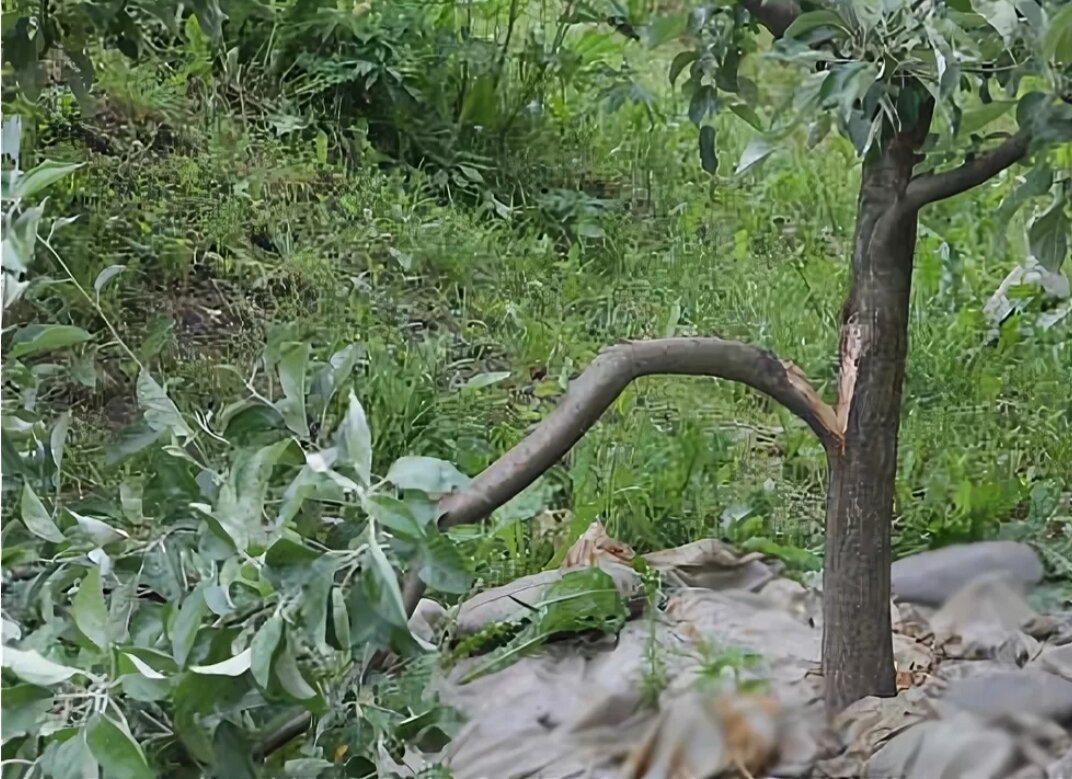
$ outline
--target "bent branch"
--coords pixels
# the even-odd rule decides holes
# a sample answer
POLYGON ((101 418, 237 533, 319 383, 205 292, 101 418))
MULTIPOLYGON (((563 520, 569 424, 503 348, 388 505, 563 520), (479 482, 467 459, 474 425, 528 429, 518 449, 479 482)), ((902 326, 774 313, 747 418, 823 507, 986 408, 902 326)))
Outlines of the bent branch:
POLYGON ((634 379, 655 374, 709 376, 743 383, 773 398, 806 422, 826 446, 841 439, 834 410, 821 399, 798 368, 791 363, 781 361, 771 352, 743 343, 715 338, 669 338, 620 344, 603 351, 573 383, 556 408, 528 436, 479 475, 467 490, 449 495, 439 503, 444 512, 439 522, 441 528, 478 521, 518 494, 565 455, 634 379))
POLYGON ((1030 133, 1022 130, 991 151, 949 171, 936 174, 923 174, 912 179, 906 187, 904 205, 908 208, 916 210, 928 204, 957 195, 982 184, 1022 159, 1026 155, 1031 139, 1030 133))

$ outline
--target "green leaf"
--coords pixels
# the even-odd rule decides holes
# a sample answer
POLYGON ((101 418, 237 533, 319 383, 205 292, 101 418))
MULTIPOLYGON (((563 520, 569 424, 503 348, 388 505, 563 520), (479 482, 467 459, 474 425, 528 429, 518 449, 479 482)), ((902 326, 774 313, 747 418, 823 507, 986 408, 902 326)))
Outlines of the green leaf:
POLYGON ((335 768, 334 764, 322 758, 316 758, 303 757, 288 760, 284 765, 284 777, 296 779, 314 779, 335 768))
POLYGON ((27 481, 23 487, 21 499, 21 519, 26 528, 35 535, 45 540, 56 543, 60 543, 67 540, 53 521, 50 514, 27 481))
POLYGON ((219 41, 223 34, 222 30, 223 22, 229 17, 221 9, 218 0, 193 0, 190 4, 195 14, 201 30, 213 41, 219 41))
POLYGON ((564 632, 576 632, 593 629, 601 629, 607 632, 613 632, 621 628, 628 617, 628 609, 612 577, 597 566, 569 572, 546 589, 541 602, 538 624, 540 633, 546 636, 564 632))
POLYGON ((15 183, 13 196, 17 198, 26 198, 36 194, 49 186, 56 181, 72 173, 82 167, 85 163, 63 163, 47 160, 20 175, 15 183))
POLYGON ((213 664, 190 666, 189 670, 193 673, 202 675, 239 677, 251 668, 252 647, 247 649, 225 660, 213 664))
POLYGON ((334 587, 331 592, 331 625, 335 638, 337 648, 344 651, 348 651, 351 645, 350 622, 344 594, 341 589, 334 587))
POLYGON ((1072 225, 1065 213, 1065 197, 1061 195, 1054 199, 1053 203, 1033 220, 1028 230, 1028 238, 1030 253, 1044 268, 1053 273, 1057 273, 1068 253, 1069 245, 1069 237, 1072 232, 1072 225))
POLYGON ((1032 149, 1054 143, 1064 143, 1072 140, 1072 105, 1061 100, 1054 100, 1053 96, 1038 92, 1032 92, 1023 96, 1017 109, 1017 119, 1019 126, 1030 129, 1032 149))
POLYGON ((166 676, 155 669, 135 654, 128 652, 124 652, 123 656, 130 661, 139 674, 148 679, 155 680, 163 680, 167 678, 166 676))
POLYGON ((117 438, 106 446, 105 455, 105 463, 110 466, 119 464, 135 454, 144 450, 158 441, 167 434, 167 429, 158 430, 151 427, 147 421, 143 419, 120 431, 117 438))
POLYGON ((838 117, 845 123, 850 122, 856 102, 865 96, 877 79, 878 71, 875 64, 868 62, 851 61, 834 69, 823 82, 819 94, 821 104, 825 107, 836 109, 838 117))
POLYGON ((688 20, 687 13, 664 13, 657 16, 643 28, 642 33, 645 45, 649 48, 656 48, 669 41, 679 37, 685 32, 688 20))
POLYGON ((26 209, 18 215, 9 231, 5 231, 3 243, 2 267, 13 274, 24 273, 33 262, 36 243, 38 238, 37 229, 44 212, 42 206, 26 209))
POLYGON ((155 779, 156 774, 149 766, 142 749, 124 726, 102 714, 94 714, 86 727, 86 743, 108 779, 155 779))
POLYGON ((290 641, 287 640, 277 659, 274 669, 276 677, 287 694, 299 701, 307 701, 317 697, 317 691, 305 679, 298 666, 290 641))
POLYGON ((769 141, 762 137, 755 137, 748 144, 742 154, 735 171, 735 175, 739 175, 749 170, 761 162, 767 157, 774 152, 775 148, 769 141))
POLYGON ((76 521, 79 533, 84 536, 95 545, 102 547, 115 542, 129 538, 129 534, 124 531, 113 528, 104 521, 91 517, 82 515, 67 508, 68 513, 76 521))
POLYGON ((11 358, 17 358, 65 348, 87 341, 92 337, 88 332, 78 327, 66 325, 46 325, 36 324, 20 328, 13 337, 10 353, 11 358))
POLYGON ((118 661, 118 669, 123 692, 131 699, 142 702, 155 702, 167 699, 172 693, 172 683, 166 676, 153 669, 150 665, 134 654, 127 652, 120 654, 118 661))
POLYGON ((284 399, 276 404, 288 427, 301 437, 308 438, 309 430, 305 402, 305 375, 311 347, 308 342, 286 344, 283 348, 281 358, 277 368, 284 399))
POLYGON ((583 221, 577 224, 576 230, 579 237, 597 240, 605 238, 606 234, 602 227, 591 222, 583 221))
POLYGON ((77 674, 84 674, 80 669, 56 663, 43 657, 35 650, 20 650, 11 646, 4 646, 0 655, 0 664, 11 671, 22 680, 31 684, 46 687, 55 685, 65 681, 77 674))
POLYGON ((497 384, 507 379, 511 376, 511 372, 507 371, 499 371, 497 372, 487 372, 474 375, 463 385, 463 390, 473 391, 497 384))
POLYGON ((428 537, 421 550, 421 564, 418 572, 420 579, 433 589, 446 594, 465 594, 472 588, 473 576, 467 568, 465 559, 448 537, 434 530, 428 537))
POLYGON ((80 633, 101 652, 109 646, 108 623, 108 612, 103 593, 100 569, 94 566, 82 579, 77 593, 72 600, 71 612, 74 622, 80 633))
POLYGON ((688 115, 693 124, 700 126, 704 119, 716 111, 718 103, 716 90, 713 86, 705 84, 700 86, 693 92, 688 109, 688 115))
POLYGON ((702 169, 709 174, 714 175, 717 173, 718 160, 715 149, 715 130, 711 125, 706 125, 700 128, 699 135, 699 149, 702 169))
POLYGON ((113 264, 102 270, 97 276, 94 282, 94 289, 99 299, 100 293, 110 280, 116 277, 126 269, 126 266, 121 264, 113 264))
POLYGON ((404 502, 392 496, 383 494, 374 494, 363 499, 362 503, 364 510, 379 523, 391 531, 392 535, 407 541, 419 541, 426 535, 423 527, 404 502))
POLYGON ((677 79, 684 68, 697 59, 698 55, 695 50, 681 51, 673 59, 669 69, 669 80, 672 86, 676 84, 677 79))
POLYGON ((283 630, 283 623, 281 615, 275 614, 266 621, 256 633, 251 643, 251 668, 254 678, 262 688, 267 688, 269 684, 271 667, 283 630))
MULTIPOLYGON (((54 705, 53 693, 49 690, 32 684, 15 684, 4 686, 2 692, 2 712, 0 712, 0 738, 4 741, 23 735, 36 735, 39 726, 47 717, 54 705)), ((81 776, 72 779, 83 779, 81 776)))
POLYGON ((973 10, 985 19, 1001 36, 1007 44, 1016 39, 1020 24, 1015 5, 1009 0, 971 0, 971 6, 973 10))
POLYGON ((174 319, 166 314, 157 314, 152 320, 147 333, 137 351, 137 356, 143 363, 147 363, 158 355, 168 343, 171 333, 176 323, 174 319))
POLYGON ((471 480, 450 463, 436 458, 417 456, 408 456, 397 459, 391 466, 386 477, 389 482, 404 490, 416 490, 432 496, 444 495, 469 486, 471 480))
POLYGON ((484 126, 494 125, 498 113, 495 80, 491 75, 477 77, 472 83, 466 94, 458 120, 460 124, 468 124, 484 126))
POLYGON ((338 461, 352 466, 363 486, 368 487, 371 482, 372 450, 372 437, 364 409, 354 392, 350 391, 347 412, 336 434, 336 444, 338 451, 338 461))
POLYGON ((42 775, 54 779, 84 779, 98 774, 98 765, 86 743, 84 730, 80 730, 60 743, 53 741, 49 743, 41 757, 40 768, 42 775))
POLYGON ((218 779, 257 779, 258 774, 253 766, 251 756, 254 750, 246 735, 240 727, 225 719, 217 726, 213 739, 213 751, 215 756, 214 775, 218 779))
POLYGON ((147 371, 142 370, 139 375, 136 388, 138 402, 143 411, 145 420, 154 431, 162 431, 169 430, 177 436, 187 439, 193 438, 194 434, 162 387, 157 383, 147 371))
POLYGON ((181 668, 185 667, 189 655, 194 645, 201 621, 207 609, 200 584, 183 601, 170 627, 169 634, 172 645, 173 657, 177 665, 181 668))
POLYGON ((973 109, 963 111, 960 125, 958 129, 958 136, 967 136, 980 130, 1007 113, 1016 105, 1018 101, 999 101, 995 100, 990 103, 981 105, 973 109))
POLYGON ((730 105, 730 109, 739 117, 755 129, 762 132, 764 129, 762 120, 752 107, 744 103, 735 103, 730 105))
POLYGON ((806 140, 806 145, 808 149, 814 149, 827 135, 832 125, 832 122, 829 114, 823 113, 814 121, 809 124, 806 140))
POLYGON ((994 252, 998 254, 1004 252, 1006 240, 1007 226, 1012 217, 1016 214, 1023 205, 1033 198, 1046 194, 1052 187, 1054 175, 1050 166, 1040 165, 1031 169, 1026 175, 1023 182, 1007 194, 994 213, 994 252))
POLYGON ((404 603, 395 572, 386 557, 373 531, 369 536, 367 556, 369 562, 368 574, 376 584, 376 590, 379 594, 377 610, 380 615, 391 624, 401 626, 407 623, 404 603))
POLYGON ((57 420, 50 434, 50 445, 49 447, 52 459, 56 467, 56 476, 54 482, 55 486, 59 487, 60 478, 62 471, 62 462, 65 444, 69 428, 71 417, 70 411, 64 411, 57 420))
POLYGON ((243 452, 235 461, 225 483, 221 488, 213 516, 235 545, 236 549, 244 552, 252 540, 258 540, 264 529, 264 505, 272 473, 281 456, 292 443, 289 438, 268 446, 260 448, 253 453, 243 452))
POLYGON ((1067 65, 1072 59, 1072 4, 1066 3, 1053 14, 1045 31, 1042 44, 1042 49, 1045 59, 1060 65, 1067 65))
POLYGON ((810 31, 823 27, 832 27, 843 30, 847 30, 848 26, 845 20, 833 10, 823 9, 799 14, 784 32, 784 38, 799 38, 810 31))

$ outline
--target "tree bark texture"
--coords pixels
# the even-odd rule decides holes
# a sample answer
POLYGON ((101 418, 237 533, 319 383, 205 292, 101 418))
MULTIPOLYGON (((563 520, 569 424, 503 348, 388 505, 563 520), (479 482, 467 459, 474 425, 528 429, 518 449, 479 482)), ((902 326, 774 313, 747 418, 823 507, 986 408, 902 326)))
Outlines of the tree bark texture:
POLYGON ((823 586, 824 598, 823 669, 828 710, 835 712, 863 696, 896 694, 891 627, 890 596, 891 533, 902 393, 907 350, 909 298, 917 227, 917 210, 903 202, 914 164, 912 144, 896 140, 863 166, 852 260, 852 285, 842 313, 837 413, 843 434, 842 447, 827 447, 829 468, 826 516, 826 549, 823 586))

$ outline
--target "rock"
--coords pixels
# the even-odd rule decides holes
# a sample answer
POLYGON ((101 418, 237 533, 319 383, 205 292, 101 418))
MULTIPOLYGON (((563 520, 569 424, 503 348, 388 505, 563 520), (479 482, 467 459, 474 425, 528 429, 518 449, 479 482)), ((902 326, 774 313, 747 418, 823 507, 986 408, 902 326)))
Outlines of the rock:
POLYGON ((1004 571, 994 571, 980 574, 950 598, 930 619, 936 646, 941 648, 949 657, 999 660, 1014 665, 1021 666, 1038 652, 1038 642, 1022 631, 1022 627, 1038 617, 1023 595, 1021 586, 1013 582, 1004 571))
POLYGON ((968 715, 962 714, 955 718, 920 723, 896 735, 876 752, 869 761, 864 776, 879 779, 898 777, 905 779, 1006 779, 1017 766, 1017 748, 1014 737, 1000 729, 984 727, 968 715))
POLYGON ((1029 589, 1040 582, 1043 575, 1042 565, 1035 551, 1028 544, 1006 541, 996 541, 951 546, 925 552, 896 561, 892 566, 891 581, 893 594, 897 600, 930 605, 941 605, 947 599, 982 572, 1004 572, 1012 582, 1029 589))
POLYGON ((1027 669, 975 675, 952 682, 941 699, 986 720, 995 721, 1022 714, 1029 714, 1062 723, 1072 721, 1072 682, 1048 672, 1034 669, 1027 669))

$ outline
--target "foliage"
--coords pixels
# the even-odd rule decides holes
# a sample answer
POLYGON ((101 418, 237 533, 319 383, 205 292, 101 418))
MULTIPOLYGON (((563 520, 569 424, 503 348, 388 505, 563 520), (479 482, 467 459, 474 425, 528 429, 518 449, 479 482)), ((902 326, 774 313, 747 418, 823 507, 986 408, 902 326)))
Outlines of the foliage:
POLYGON ((979 154, 1011 133, 1008 118, 1014 117, 1020 132, 1030 134, 1033 168, 1021 185, 1010 192, 1000 207, 997 236, 1002 237, 1007 220, 1027 202, 1049 194, 1049 202, 1038 211, 1028 227, 1029 261, 1040 268, 1042 287, 1057 287, 1059 297, 1069 298, 1067 285, 1054 277, 1068 253, 1070 177, 1066 166, 1053 167, 1053 146, 1072 140, 1072 17, 1066 4, 1055 2, 944 2, 907 3, 849 2, 843 0, 804 10, 763 55, 765 59, 813 69, 763 117, 757 82, 742 74, 742 60, 759 49, 754 35, 759 22, 740 4, 697 9, 685 24, 697 43, 676 55, 669 69, 672 84, 688 68, 684 89, 690 95, 689 119, 702 129, 699 134, 701 165, 712 174, 717 166, 714 129, 703 122, 725 106, 761 133, 743 150, 734 173, 745 173, 776 151, 786 137, 807 122, 807 145, 814 148, 834 125, 862 157, 873 156, 898 133, 924 132, 921 148, 922 174, 979 154))
MULTIPOLYGON (((344 680, 369 649, 388 648, 408 656, 422 651, 409 632, 395 568, 419 554, 421 579, 447 597, 467 592, 472 581, 463 556, 434 526, 434 500, 466 480, 453 466, 433 458, 400 458, 383 478, 373 477, 370 423, 353 389, 356 346, 320 356, 308 342, 274 340, 263 355, 275 397, 266 396, 249 378, 246 396, 210 415, 180 411, 161 384, 141 365, 136 383, 142 419, 119 439, 117 456, 150 455, 152 474, 88 496, 69 493, 62 470, 70 413, 49 421, 33 403, 43 377, 61 367, 40 358, 61 359, 94 335, 66 325, 28 324, 15 331, 4 371, 25 402, 4 397, 5 491, 21 481, 19 512, 4 525, 5 611, 4 691, 5 759, 25 761, 49 776, 96 764, 108 775, 200 775, 199 764, 223 775, 249 775, 256 734, 294 706, 320 714, 352 708, 344 680)), ((77 167, 46 163, 20 173, 16 164, 5 179, 5 297, 13 302, 24 290, 35 240, 51 248, 37 233, 44 207, 23 208, 23 200, 77 167)), ((290 760, 284 770, 333 765, 322 752, 290 760)), ((98 297, 119 268, 113 265, 98 276, 93 291, 98 297)), ((374 742, 350 752, 350 761, 375 759, 374 742)), ((119 340, 128 360, 139 366, 138 357, 119 340)), ((95 299, 71 276, 67 277, 88 299, 95 299)))

